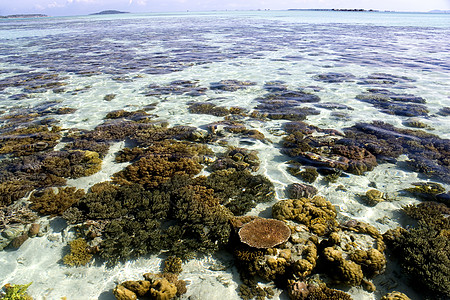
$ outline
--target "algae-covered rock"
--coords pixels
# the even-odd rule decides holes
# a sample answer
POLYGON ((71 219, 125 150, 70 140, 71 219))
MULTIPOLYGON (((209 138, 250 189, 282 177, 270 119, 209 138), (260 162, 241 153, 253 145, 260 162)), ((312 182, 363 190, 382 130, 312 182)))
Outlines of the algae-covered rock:
POLYGON ((374 189, 369 189, 362 197, 362 198, 368 205, 373 206, 377 205, 379 203, 386 201, 387 198, 385 194, 382 192, 378 190, 374 189))
POLYGON ((294 184, 289 185, 286 190, 289 198, 291 199, 310 198, 317 194, 318 190, 313 186, 305 184, 296 183, 292 183, 294 184))

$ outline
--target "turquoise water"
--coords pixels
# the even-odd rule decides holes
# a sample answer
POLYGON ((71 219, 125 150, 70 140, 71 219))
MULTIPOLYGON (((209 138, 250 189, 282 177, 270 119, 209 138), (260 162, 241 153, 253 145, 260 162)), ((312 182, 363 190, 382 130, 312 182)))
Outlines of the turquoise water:
MULTIPOLYGON (((271 205, 287 197, 286 187, 293 183, 306 183, 290 173, 291 160, 296 159, 321 171, 313 185, 338 210, 338 220, 352 219, 370 224, 382 233, 406 223, 399 210, 403 205, 420 203, 417 198, 402 191, 416 182, 439 182, 447 192, 449 188, 449 166, 444 157, 449 142, 450 72, 450 44, 450 16, 446 14, 290 11, 251 11, 247 12, 202 12, 133 14, 0 20, 0 134, 8 141, 13 130, 37 125, 60 126, 62 136, 45 150, 17 155, 31 160, 22 168, 30 173, 34 155, 65 152, 73 130, 81 136, 106 124, 105 118, 111 111, 124 110, 129 112, 144 110, 155 120, 168 122, 169 126, 192 126, 198 135, 207 135, 212 123, 234 120, 246 128, 264 134, 264 139, 227 131, 225 122, 218 126, 215 136, 204 143, 218 156, 232 146, 257 151, 260 162, 259 168, 252 173, 266 177, 274 185, 275 197, 271 202, 258 204, 246 214, 252 216, 271 217, 271 205), (284 145, 287 123, 300 120, 311 126, 336 130, 334 134, 315 131, 310 138, 324 137, 319 147, 327 158, 327 142, 349 131, 380 120, 395 127, 398 132, 381 128, 374 131, 393 143, 402 137, 419 140, 414 134, 403 130, 420 130, 435 136, 429 140, 431 154, 408 148, 399 156, 377 153, 378 165, 359 176, 347 170, 334 182, 326 182, 323 164, 330 160, 305 162, 305 158, 291 157, 284 145), (191 107, 196 104, 205 103, 227 108, 240 107, 248 113, 240 115, 196 114, 191 107), (368 205, 359 197, 371 188, 376 188, 392 199, 373 206, 368 205), (73 109, 62 114, 58 109, 73 109)), ((40 237, 30 238, 17 250, 0 251, 0 284, 33 282, 29 289, 36 299, 112 299, 112 290, 117 282, 139 278, 143 272, 158 272, 162 256, 151 254, 107 268, 99 257, 87 266, 71 268, 61 263, 69 242, 76 236, 61 217, 44 217, 38 221, 51 227, 40 237)), ((187 261, 179 278, 188 281, 186 299, 238 299, 237 288, 239 281, 236 267, 230 254, 224 253, 220 260, 214 255, 187 261)), ((98 172, 75 178, 68 176, 65 185, 87 190, 97 183, 110 180, 114 174, 124 169, 131 162, 115 162, 115 155, 125 147, 130 147, 128 137, 100 141, 109 145, 98 172)), ((356 299, 377 299, 396 288, 414 299, 423 295, 410 289, 395 260, 389 260, 386 272, 372 279, 378 292, 368 292, 359 287, 343 287, 356 299)), ((15 172, 14 154, 1 146, 2 182, 15 172)), ((25 204, 34 188, 30 189, 15 202, 25 204)), ((275 298, 287 300, 287 293, 277 288, 275 298)), ((209 175, 212 171, 204 165, 201 175, 209 175)), ((44 187, 33 177, 37 189, 44 187)), ((25 228, 14 225, 20 233, 25 228)), ((360 147, 369 147, 361 141, 360 147)))

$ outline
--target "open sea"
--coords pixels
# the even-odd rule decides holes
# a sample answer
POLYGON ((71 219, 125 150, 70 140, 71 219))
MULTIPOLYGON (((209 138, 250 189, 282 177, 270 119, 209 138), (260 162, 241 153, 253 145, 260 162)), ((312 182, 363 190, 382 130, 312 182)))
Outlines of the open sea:
MULTIPOLYGON (((294 197, 291 186, 310 185, 335 208, 337 226, 327 225, 325 232, 315 232, 309 223, 287 219, 292 231, 310 230, 318 253, 306 278, 294 275, 295 280, 320 280, 358 299, 379 299, 388 292, 399 291, 414 299, 450 297, 436 287, 413 289, 409 274, 391 248, 379 249, 385 256, 385 266, 371 273, 366 268, 369 262, 360 262, 365 279, 352 280, 328 269, 344 267, 326 257, 325 248, 331 232, 339 232, 343 241, 352 234, 348 224, 364 222, 383 234, 392 228, 416 226, 400 209, 406 205, 423 203, 431 198, 449 204, 450 172, 450 14, 375 12, 295 11, 237 11, 100 15, 0 20, 0 250, 0 284, 29 284, 28 293, 35 299, 115 299, 112 291, 119 282, 143 279, 142 273, 162 273, 162 262, 179 247, 199 251, 198 255, 183 257, 183 270, 177 278, 185 281, 187 290, 180 299, 251 299, 238 286, 243 283, 260 291, 273 290, 273 299, 290 299, 285 285, 278 283, 296 271, 295 261, 303 257, 293 233, 289 241, 272 249, 292 251, 281 264, 278 256, 265 254, 260 262, 269 266, 252 269, 253 286, 241 277, 248 260, 239 261, 239 252, 257 253, 252 248, 215 235, 221 219, 207 210, 226 210, 234 218, 239 215, 273 218, 272 207, 279 202, 294 197), (160 208, 126 208, 128 194, 120 189, 131 185, 142 193, 167 194, 170 209, 154 218, 160 208), (98 206, 89 203, 101 192, 91 186, 111 180, 124 196, 98 206), (70 242, 80 237, 89 242, 81 251, 94 259, 74 266, 67 265, 70 242), (406 190, 431 182, 440 189, 429 197, 406 190), (240 176, 216 186, 227 167, 240 176), (193 219, 191 212, 208 197, 205 214, 193 219), (189 177, 192 182, 176 190, 178 175, 189 177), (85 215, 69 223, 66 209, 85 215), (37 237, 29 233, 30 223, 41 224, 37 237), (81 196, 61 187, 81 188, 88 194, 81 196), (380 193, 373 202, 366 192, 375 189, 380 193), (179 239, 163 232, 178 229, 179 239), (227 186, 238 186, 237 191, 227 195, 227 186), (270 258, 278 259, 279 269, 270 264, 270 258), (21 243, 12 246, 12 242, 25 235, 21 243), (151 219, 154 225, 140 225, 151 219), (194 200, 183 194, 191 192, 194 200)), ((345 252, 343 243, 332 246, 343 251, 345 261, 353 264, 351 251, 371 249, 367 237, 345 252)), ((235 241, 237 226, 226 232, 235 241)))

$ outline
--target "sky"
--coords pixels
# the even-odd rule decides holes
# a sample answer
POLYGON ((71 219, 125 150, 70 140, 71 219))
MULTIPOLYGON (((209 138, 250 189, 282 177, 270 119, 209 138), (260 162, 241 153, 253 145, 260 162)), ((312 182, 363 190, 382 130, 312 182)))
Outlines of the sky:
POLYGON ((443 10, 450 10, 450 0, 0 0, 0 15, 5 15, 27 13, 37 13, 55 16, 83 15, 111 9, 136 13, 151 12, 199 11, 226 10, 248 10, 261 9, 282 10, 292 8, 357 8, 396 11, 420 11, 424 12, 436 9, 443 10))

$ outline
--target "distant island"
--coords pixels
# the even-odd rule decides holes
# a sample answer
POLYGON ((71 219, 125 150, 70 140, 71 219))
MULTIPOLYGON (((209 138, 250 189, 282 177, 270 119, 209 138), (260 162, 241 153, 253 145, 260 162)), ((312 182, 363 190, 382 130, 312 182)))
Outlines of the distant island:
POLYGON ((0 16, 0 18, 6 19, 15 18, 34 18, 49 17, 48 15, 40 14, 13 14, 15 15, 0 16))
POLYGON ((125 12, 114 10, 105 10, 103 11, 91 14, 89 15, 100 15, 117 14, 121 14, 128 13, 130 12, 125 12))
POLYGON ((342 11, 359 12, 378 12, 378 10, 368 9, 370 10, 362 9, 287 9, 290 11, 342 11))
POLYGON ((444 13, 442 14, 450 13, 450 10, 432 10, 428 12, 431 13, 444 13))

